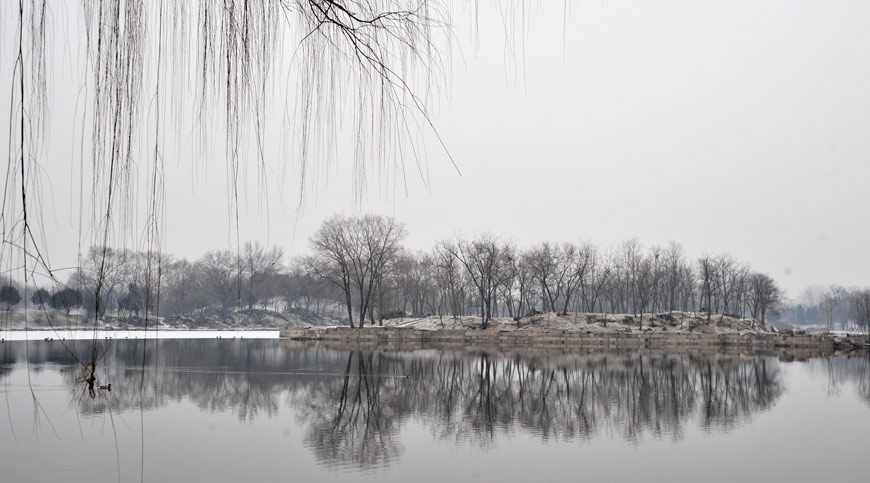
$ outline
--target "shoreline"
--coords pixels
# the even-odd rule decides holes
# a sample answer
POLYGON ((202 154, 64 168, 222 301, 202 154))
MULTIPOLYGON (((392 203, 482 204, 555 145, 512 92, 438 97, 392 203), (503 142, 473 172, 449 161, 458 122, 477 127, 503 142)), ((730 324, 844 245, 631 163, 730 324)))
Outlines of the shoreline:
MULTIPOLYGON (((152 326, 147 328, 121 327, 98 327, 96 331, 137 331, 142 332, 146 331, 150 332, 157 331, 179 331, 190 332, 201 331, 205 332, 224 331, 275 331, 284 330, 280 327, 262 327, 252 328, 242 327, 236 328, 232 327, 212 328, 201 328, 159 327, 152 326)), ((92 332, 96 329, 92 327, 47 327, 29 328, 16 327, 12 328, 1 328, 0 332, 8 331, 9 332, 44 332, 71 331, 75 332, 82 331, 92 332)))
POLYGON ((47 342, 80 341, 164 340, 199 339, 266 339, 277 340, 279 336, 279 329, 239 330, 139 330, 135 329, 127 330, 100 330, 95 331, 91 330, 56 330, 0 331, 0 340, 3 344, 26 341, 43 341, 47 342))
POLYGON ((792 331, 779 333, 758 332, 724 333, 717 334, 685 332, 597 332, 577 330, 550 330, 544 329, 513 331, 498 330, 448 329, 427 330, 403 327, 369 327, 358 329, 332 327, 331 328, 286 328, 279 331, 279 339, 331 345, 392 349, 417 348, 456 349, 485 349, 514 350, 518 349, 613 350, 663 349, 670 350, 705 350, 736 349, 746 351, 808 350, 826 354, 841 352, 863 352, 868 350, 868 338, 863 335, 810 334, 792 331))

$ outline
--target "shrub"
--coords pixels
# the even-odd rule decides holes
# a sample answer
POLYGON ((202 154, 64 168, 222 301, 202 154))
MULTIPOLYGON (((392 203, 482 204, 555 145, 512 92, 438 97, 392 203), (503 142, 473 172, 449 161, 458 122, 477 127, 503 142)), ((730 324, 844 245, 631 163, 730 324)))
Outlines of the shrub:
POLYGON ((40 288, 41 289, 36 290, 31 297, 31 302, 35 305, 39 306, 43 306, 50 303, 50 299, 51 297, 48 291, 44 289, 40 288))
POLYGON ((18 291, 14 286, 8 285, 4 285, 0 290, 0 304, 5 305, 7 309, 12 306, 17 305, 22 299, 18 291))
POLYGON ((80 306, 82 302, 80 291, 70 288, 66 288, 54 293, 49 300, 49 305, 53 308, 58 310, 62 309, 67 310, 80 306))

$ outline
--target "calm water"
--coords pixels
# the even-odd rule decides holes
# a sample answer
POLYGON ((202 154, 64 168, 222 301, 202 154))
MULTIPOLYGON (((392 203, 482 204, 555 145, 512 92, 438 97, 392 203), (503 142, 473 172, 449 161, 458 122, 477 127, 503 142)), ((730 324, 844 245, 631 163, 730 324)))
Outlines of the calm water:
POLYGON ((6 341, 0 348, 0 481, 141 481, 188 481, 596 481, 867 481, 866 453, 870 443, 870 372, 867 359, 841 357, 788 362, 773 357, 725 356, 588 355, 528 356, 432 351, 401 352, 306 349, 296 343, 275 340, 227 339, 140 340, 117 339, 97 341, 97 379, 92 399, 82 367, 94 352, 91 341, 6 341), (96 387, 112 383, 111 392, 96 387))

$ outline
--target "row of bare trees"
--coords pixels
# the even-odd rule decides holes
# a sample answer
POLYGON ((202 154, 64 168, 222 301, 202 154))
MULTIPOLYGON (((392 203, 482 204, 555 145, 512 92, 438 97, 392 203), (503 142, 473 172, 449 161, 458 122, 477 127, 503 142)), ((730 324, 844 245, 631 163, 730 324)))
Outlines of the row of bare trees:
POLYGON ((526 250, 520 250, 487 234, 468 240, 461 239, 439 243, 431 253, 402 254, 398 266, 415 268, 403 270, 395 280, 395 309, 403 313, 410 307, 413 314, 481 315, 485 323, 497 314, 518 317, 537 312, 621 313, 643 315, 650 312, 696 311, 707 312, 708 318, 715 314, 747 315, 764 320, 770 310, 780 302, 782 293, 770 276, 755 272, 726 255, 716 257, 705 255, 694 262, 687 257, 680 245, 673 243, 667 247, 643 248, 637 240, 630 240, 616 248, 606 251, 593 244, 541 243, 526 250))
POLYGON ((783 322, 797 326, 823 327, 827 331, 838 330, 859 330, 867 333, 870 328, 870 289, 866 288, 853 287, 849 288, 836 285, 826 287, 820 286, 811 286, 806 288, 795 301, 784 306, 782 312, 783 322))
POLYGON ((726 255, 689 257, 678 243, 644 248, 635 238, 607 250, 591 243, 541 243, 524 249, 490 234, 440 241, 431 250, 412 252, 401 245, 407 234, 403 224, 388 216, 336 216, 325 221, 310 239, 311 253, 285 262, 282 249, 248 241, 237 251, 210 251, 194 262, 161 254, 94 248, 89 252, 64 288, 78 290, 81 305, 102 315, 107 311, 131 314, 185 315, 210 310, 258 309, 275 311, 297 309, 340 316, 352 327, 381 323, 383 319, 399 316, 480 316, 485 327, 494 316, 519 318, 539 312, 638 314, 642 324, 644 314, 679 311, 704 312, 709 319, 716 315, 750 316, 763 321, 782 300, 782 293, 773 279, 726 255))
POLYGON ((253 308, 260 303, 264 307, 275 297, 282 295, 289 285, 284 279, 289 277, 283 262, 283 250, 278 247, 266 247, 257 242, 247 242, 238 252, 227 250, 210 251, 194 262, 160 253, 93 247, 81 258, 78 266, 65 284, 48 288, 28 288, 30 306, 37 308, 71 309, 82 308, 92 315, 104 316, 110 314, 134 316, 188 314, 214 307, 228 310, 237 307, 253 308))
POLYGON ((706 312, 709 319, 714 314, 750 316, 763 320, 781 300, 782 292, 769 276, 756 272, 727 255, 704 255, 695 261, 689 259, 680 245, 672 242, 668 247, 645 248, 636 240, 630 240, 613 249, 604 250, 593 244, 554 243, 544 242, 525 250, 519 250, 512 244, 489 234, 443 241, 427 252, 411 252, 400 247, 405 234, 403 226, 391 218, 368 215, 361 217, 336 216, 324 223, 311 240, 313 255, 307 257, 304 266, 316 279, 328 281, 342 293, 350 325, 354 327, 354 317, 362 325, 367 317, 371 325, 390 315, 480 316, 484 327, 496 316, 520 317, 537 312, 623 313, 641 315, 651 312, 694 311, 706 312))

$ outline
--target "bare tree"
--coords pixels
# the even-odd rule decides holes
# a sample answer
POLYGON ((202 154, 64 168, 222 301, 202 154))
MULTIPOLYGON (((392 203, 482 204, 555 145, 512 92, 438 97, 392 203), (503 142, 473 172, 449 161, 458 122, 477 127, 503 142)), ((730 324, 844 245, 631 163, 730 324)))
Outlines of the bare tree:
POLYGON ((820 302, 825 312, 826 318, 826 330, 829 332, 833 330, 833 319, 834 313, 840 308, 845 295, 843 288, 832 286, 823 292, 820 302))
POLYGON ((715 279, 718 280, 717 288, 721 302, 721 320, 731 307, 736 289, 740 271, 736 262, 730 255, 722 254, 715 258, 714 265, 715 279))
POLYGON ((207 252, 198 262, 198 267, 202 280, 202 286, 206 293, 226 311, 232 306, 234 302, 238 305, 241 299, 240 275, 237 262, 238 258, 236 254, 228 250, 207 252))
POLYGON ((564 295, 563 306, 561 314, 566 316, 572 298, 577 292, 582 283, 592 268, 596 254, 596 250, 594 246, 588 243, 578 247, 572 244, 566 244, 562 246, 562 263, 568 268, 563 280, 564 289, 562 290, 564 295))
POLYGON ((469 278, 478 293, 480 302, 480 313, 482 320, 482 328, 487 329, 493 314, 494 300, 498 289, 510 278, 515 252, 513 247, 488 234, 483 234, 470 241, 458 240, 454 243, 442 242, 441 249, 453 256, 464 267, 469 278))
POLYGON ((747 301, 750 311, 752 317, 765 322, 767 312, 781 302, 782 298, 782 293, 772 278, 764 274, 758 273, 754 273, 749 276, 749 290, 747 296, 747 301))
POLYGON ((187 259, 181 259, 165 265, 163 281, 164 287, 164 296, 161 305, 161 312, 168 315, 179 314, 187 314, 194 310, 200 309, 206 306, 207 302, 204 296, 202 286, 204 279, 201 272, 201 265, 192 264, 187 259))
POLYGON ((603 293, 612 275, 613 268, 610 264, 608 259, 601 256, 597 248, 590 247, 591 252, 589 255, 589 266, 586 272, 586 275, 581 282, 581 295, 587 312, 596 312, 603 293))
POLYGON ((681 271, 685 265, 684 253, 681 245, 675 242, 671 242, 664 254, 664 261, 665 271, 664 280, 666 300, 666 306, 669 314, 678 307, 678 297, 680 285, 683 278, 681 271))
POLYGON ((870 333, 870 289, 853 289, 849 296, 854 314, 856 323, 858 327, 866 338, 870 333))
POLYGON ((698 259, 699 274, 701 295, 701 310, 706 311, 708 323, 711 318, 713 295, 717 289, 715 277, 715 262, 712 256, 705 254, 698 259))
POLYGON ((350 242, 345 223, 344 218, 340 216, 334 216, 324 222, 310 239, 313 255, 305 259, 305 267, 319 279, 328 281, 340 289, 343 293, 350 327, 354 327, 351 280, 350 257, 347 247, 350 242))
POLYGON ((243 247, 241 256, 242 272, 245 279, 245 296, 249 311, 258 301, 263 300, 264 304, 268 298, 266 290, 269 281, 279 270, 283 256, 283 250, 279 247, 266 248, 258 241, 253 242, 247 241, 243 247))
POLYGON ((463 314, 463 302, 465 298, 465 281, 462 275, 463 268, 458 260, 454 255, 454 250, 448 249, 450 244, 446 243, 439 243, 435 250, 436 277, 441 294, 441 298, 447 301, 449 311, 455 318, 463 314))
POLYGON ((366 316, 374 323, 374 300, 380 291, 379 287, 389 262, 399 253, 401 240, 406 236, 403 225, 392 218, 373 215, 367 215, 360 217, 346 217, 337 215, 323 223, 310 241, 315 254, 308 265, 322 278, 331 281, 344 291, 350 325, 354 328, 353 315, 353 302, 356 298, 359 327, 363 326, 366 316))
POLYGON ((509 315, 517 319, 524 316, 529 310, 533 308, 531 300, 534 293, 534 276, 529 253, 522 253, 516 257, 511 268, 512 272, 511 276, 506 285, 505 294, 505 301, 509 308, 509 315))
MULTIPOLYGON (((403 300, 410 304, 412 316, 422 316, 428 303, 436 297, 432 290, 435 279, 433 272, 435 268, 433 258, 428 254, 420 252, 415 254, 406 253, 396 258, 396 265, 397 273, 396 277, 400 287, 403 300)), ((405 308, 403 304, 402 311, 405 308)))
POLYGON ((633 279, 636 295, 636 304, 635 309, 639 314, 639 321, 640 329, 643 329, 643 316, 652 301, 654 300, 656 288, 658 284, 659 273, 656 269, 658 254, 647 256, 641 255, 633 265, 633 279))
POLYGON ((382 279, 387 266, 397 255, 401 248, 400 243, 406 236, 404 225, 397 222, 394 218, 374 215, 367 215, 350 219, 352 243, 346 245, 350 251, 351 274, 358 291, 360 322, 361 327, 366 314, 370 317, 371 323, 374 324, 374 296, 377 292, 378 285, 382 279))
POLYGON ((648 267, 644 267, 644 258, 643 249, 639 241, 636 239, 626 240, 620 247, 620 252, 622 271, 624 278, 624 291, 625 303, 630 309, 631 313, 638 314, 640 303, 638 296, 646 292, 647 288, 639 286, 643 272, 648 267))
POLYGON ((558 245, 554 246, 547 242, 543 242, 538 247, 534 248, 529 252, 528 259, 535 278, 541 289, 542 300, 545 302, 543 308, 544 311, 555 311, 556 302, 560 294, 560 287, 557 280, 559 269, 559 255, 558 245))
POLYGON ((529 253, 528 261, 546 302, 544 310, 566 314, 571 301, 590 264, 591 246, 586 246, 579 248, 572 243, 554 244, 544 242, 529 253))

